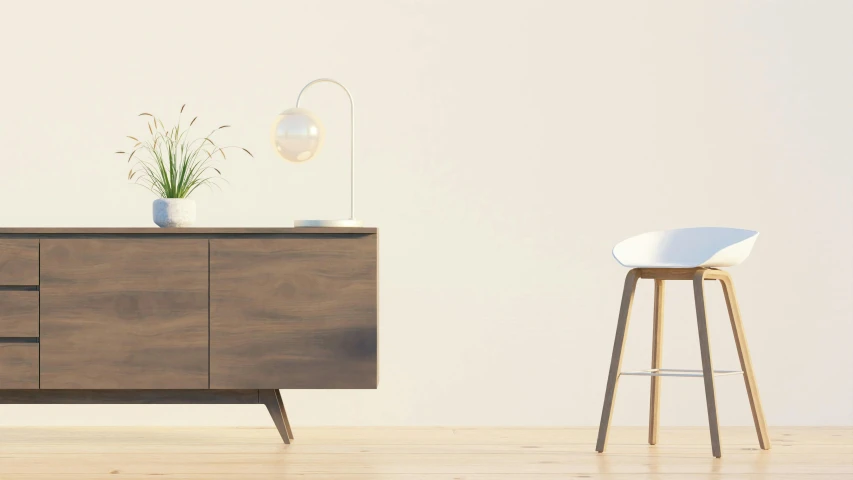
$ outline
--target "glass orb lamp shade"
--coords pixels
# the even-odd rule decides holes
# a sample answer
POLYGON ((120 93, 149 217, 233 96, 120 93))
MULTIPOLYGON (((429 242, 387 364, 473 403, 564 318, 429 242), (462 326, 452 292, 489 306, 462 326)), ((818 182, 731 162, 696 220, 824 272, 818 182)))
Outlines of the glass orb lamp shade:
POLYGON ((324 141, 325 131, 321 122, 308 110, 301 108, 291 108, 281 113, 277 118, 273 126, 272 137, 273 143, 279 155, 286 160, 299 163, 311 160, 320 150, 324 141))

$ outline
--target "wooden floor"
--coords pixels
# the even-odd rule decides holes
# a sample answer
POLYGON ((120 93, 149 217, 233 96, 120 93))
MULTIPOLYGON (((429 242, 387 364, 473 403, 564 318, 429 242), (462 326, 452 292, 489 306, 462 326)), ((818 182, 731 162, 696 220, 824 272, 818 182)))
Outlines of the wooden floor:
POLYGON ((274 428, 65 428, 0 428, 0 480, 144 479, 251 480, 295 478, 313 480, 444 480, 548 480, 581 478, 638 480, 643 479, 682 480, 705 479, 813 479, 836 480, 853 479, 853 428, 770 428, 773 450, 760 451, 752 428, 723 428, 722 435, 723 458, 714 460, 711 453, 707 428, 661 429, 658 446, 645 446, 646 428, 612 428, 607 453, 595 454, 595 428, 295 428, 296 443, 284 446, 274 428))

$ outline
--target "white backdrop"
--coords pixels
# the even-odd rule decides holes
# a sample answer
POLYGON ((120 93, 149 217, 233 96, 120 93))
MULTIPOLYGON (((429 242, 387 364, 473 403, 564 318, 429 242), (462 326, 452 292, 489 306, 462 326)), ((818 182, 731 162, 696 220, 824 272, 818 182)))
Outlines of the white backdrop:
MULTIPOLYGON (((174 2, 150 1, 3 2, 0 34, 0 224, 4 226, 151 226, 151 193, 126 183, 127 165, 111 152, 127 147, 124 136, 144 132, 138 112, 151 111, 171 121, 184 102, 203 128, 232 124, 222 138, 254 151, 255 160, 232 156, 222 168, 229 182, 221 192, 198 192, 199 226, 288 226, 294 218, 347 215, 348 110, 344 95, 329 85, 314 87, 304 100, 328 125, 327 148, 317 160, 300 166, 279 161, 269 143, 271 121, 310 79, 328 75, 348 85, 358 105, 358 217, 380 229, 380 389, 373 391, 283 391, 294 425, 595 425, 599 418, 624 272, 609 255, 612 244, 636 232, 681 226, 724 225, 762 231, 751 259, 733 270, 767 419, 771 425, 849 425, 853 423, 853 253, 853 114, 853 3, 778 1, 613 2, 445 0, 174 2)), ((268 425, 264 407, 180 406, 2 406, 0 424, 179 424, 268 425)), ((673 283, 667 291, 664 365, 694 369, 700 362, 690 286, 673 283)), ((703 425, 707 422, 701 380, 664 379, 662 399, 663 425, 703 425)), ((651 284, 640 284, 623 366, 643 368, 650 362, 651 284)), ((618 392, 614 425, 646 423, 648 379, 624 378, 618 392)), ((718 369, 738 366, 720 291, 710 293, 713 358, 718 369)), ((726 376, 717 382, 721 423, 744 426, 751 421, 742 381, 726 376)))

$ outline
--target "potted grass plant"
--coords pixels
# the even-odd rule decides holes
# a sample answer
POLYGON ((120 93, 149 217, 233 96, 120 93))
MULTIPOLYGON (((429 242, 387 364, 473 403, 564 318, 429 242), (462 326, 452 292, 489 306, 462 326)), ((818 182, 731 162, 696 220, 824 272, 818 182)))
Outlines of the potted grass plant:
POLYGON ((218 131, 230 125, 222 125, 204 136, 194 137, 189 134, 198 117, 194 117, 186 128, 182 128, 181 120, 185 105, 180 108, 177 124, 167 129, 161 119, 149 113, 140 113, 139 117, 147 117, 148 137, 126 136, 135 144, 127 151, 115 152, 127 156, 127 162, 131 164, 127 178, 134 183, 143 186, 159 196, 153 203, 153 220, 159 227, 185 227, 193 224, 196 217, 196 202, 188 197, 200 186, 218 187, 218 181, 223 180, 221 172, 214 162, 227 160, 226 149, 238 149, 253 157, 246 148, 234 146, 220 146, 213 138, 218 131))

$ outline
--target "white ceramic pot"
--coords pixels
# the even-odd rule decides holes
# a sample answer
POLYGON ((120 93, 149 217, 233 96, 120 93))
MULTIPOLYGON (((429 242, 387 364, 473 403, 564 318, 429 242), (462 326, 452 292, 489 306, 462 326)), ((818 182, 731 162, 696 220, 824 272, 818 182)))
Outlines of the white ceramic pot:
POLYGON ((153 217, 154 223, 161 227, 187 227, 192 225, 196 219, 196 204, 194 200, 183 198, 161 198, 153 201, 153 217))

